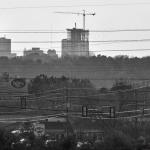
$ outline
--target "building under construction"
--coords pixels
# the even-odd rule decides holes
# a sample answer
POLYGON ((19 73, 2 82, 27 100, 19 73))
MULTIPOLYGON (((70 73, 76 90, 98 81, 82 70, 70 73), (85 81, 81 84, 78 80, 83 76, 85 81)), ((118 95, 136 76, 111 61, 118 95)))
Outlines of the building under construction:
POLYGON ((72 29, 67 29, 67 39, 63 39, 62 42, 62 57, 68 56, 73 57, 80 57, 78 56, 88 57, 89 55, 89 30, 87 30, 74 28, 72 29))

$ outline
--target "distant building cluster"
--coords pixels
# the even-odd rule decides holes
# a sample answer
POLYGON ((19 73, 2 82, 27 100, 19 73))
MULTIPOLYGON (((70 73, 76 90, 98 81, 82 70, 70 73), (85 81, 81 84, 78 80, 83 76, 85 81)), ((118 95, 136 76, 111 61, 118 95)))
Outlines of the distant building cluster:
POLYGON ((62 42, 62 57, 68 56, 72 57, 81 56, 88 57, 89 55, 89 30, 87 30, 72 28, 74 29, 67 29, 67 39, 63 39, 62 42))
POLYGON ((59 58, 58 57, 57 53, 56 55, 56 50, 52 49, 53 50, 49 49, 47 52, 47 54, 42 50, 38 47, 33 47, 32 49, 28 50, 24 50, 23 58, 27 60, 28 59, 35 61, 39 60, 43 62, 49 62, 51 60, 59 58))
POLYGON ((32 56, 30 55, 36 56, 40 56, 44 55, 44 54, 43 50, 39 50, 41 49, 37 47, 34 47, 30 50, 24 50, 24 55, 22 56, 32 56))
MULTIPOLYGON (((61 48, 62 52, 61 56, 63 57, 67 56, 72 57, 78 57, 82 56, 85 57, 89 57, 89 30, 79 29, 75 28, 69 29, 67 29, 67 37, 66 39, 62 39, 61 48)), ((41 60, 45 62, 45 61, 47 62, 49 58, 53 59, 57 59, 58 57, 55 50, 51 49, 46 52, 48 53, 44 53, 39 47, 33 47, 33 48, 28 50, 24 50, 23 57, 26 59, 31 59, 35 61, 40 59, 41 60)), ((0 57, 4 56, 9 58, 16 57, 16 54, 12 53, 11 52, 11 39, 6 39, 5 37, 1 37, 0 40, 0 57)))
POLYGON ((11 53, 11 39, 6 39, 5 37, 1 37, 0 40, 0 57, 4 56, 9 58, 16 57, 16 54, 15 53, 11 53))

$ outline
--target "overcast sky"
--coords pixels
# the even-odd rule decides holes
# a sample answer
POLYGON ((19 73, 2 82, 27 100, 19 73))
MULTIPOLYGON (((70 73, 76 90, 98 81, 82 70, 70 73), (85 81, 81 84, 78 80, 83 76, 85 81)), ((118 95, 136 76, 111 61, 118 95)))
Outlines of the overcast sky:
MULTIPOLYGON (((111 30, 134 29, 150 29, 150 1, 148 0, 95 0, 31 0, 0 0, 0 31, 25 30, 50 30, 54 31, 59 30, 64 31, 68 28, 73 28, 76 21, 77 28, 83 28, 83 22, 82 15, 66 14, 61 14, 55 13, 56 11, 69 12, 82 12, 83 9, 90 13, 96 12, 96 16, 86 16, 86 28, 92 31, 97 30, 111 30)), ((66 33, 58 33, 48 34, 44 33, 40 34, 34 33, 30 34, 24 33, 0 33, 0 36, 5 36, 12 39, 12 48, 12 52, 16 52, 18 55, 22 55, 24 48, 29 49, 33 47, 40 47, 46 52, 47 49, 55 49, 59 55, 60 54, 61 48, 61 43, 53 43, 56 41, 62 41, 60 40, 67 37, 66 33), (47 43, 41 44, 43 43, 13 43, 13 42, 17 41, 53 41, 53 42, 47 43)), ((139 42, 110 43, 90 42, 90 51, 92 51, 96 54, 102 54, 110 56, 121 55, 137 56, 140 57, 150 55, 150 46, 150 41, 145 42, 137 41, 139 42), (134 50, 136 49, 147 49, 144 51, 125 51, 126 50, 134 50), (121 50, 125 50, 123 51, 105 51, 108 50, 121 50)), ((119 40, 133 40, 150 39, 150 31, 142 32, 134 32, 90 32, 90 41, 96 41, 119 40)))

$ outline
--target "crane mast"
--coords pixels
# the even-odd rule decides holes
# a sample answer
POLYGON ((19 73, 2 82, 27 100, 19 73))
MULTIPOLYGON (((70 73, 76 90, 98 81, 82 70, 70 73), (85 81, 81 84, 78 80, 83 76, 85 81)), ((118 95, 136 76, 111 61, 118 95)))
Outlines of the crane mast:
POLYGON ((77 13, 79 12, 75 13, 77 12, 54 12, 57 13, 72 14, 81 15, 83 16, 83 30, 85 30, 85 19, 86 15, 92 15, 93 16, 97 13, 86 13, 86 11, 84 9, 82 13, 77 13))

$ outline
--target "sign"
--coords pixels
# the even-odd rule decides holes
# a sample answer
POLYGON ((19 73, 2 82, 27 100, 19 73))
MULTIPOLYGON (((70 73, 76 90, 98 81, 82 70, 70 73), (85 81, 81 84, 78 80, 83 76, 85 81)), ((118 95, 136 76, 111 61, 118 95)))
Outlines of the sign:
POLYGON ((88 109, 88 116, 95 118, 100 118, 102 116, 102 112, 96 108, 92 108, 88 109))
POLYGON ((45 125, 40 123, 34 123, 33 126, 34 131, 34 135, 37 137, 40 137, 44 135, 45 133, 45 125))
POLYGON ((13 79, 11 82, 11 84, 13 87, 19 89, 17 88, 21 88, 25 87, 26 83, 26 82, 24 78, 15 78, 17 79, 13 79))

